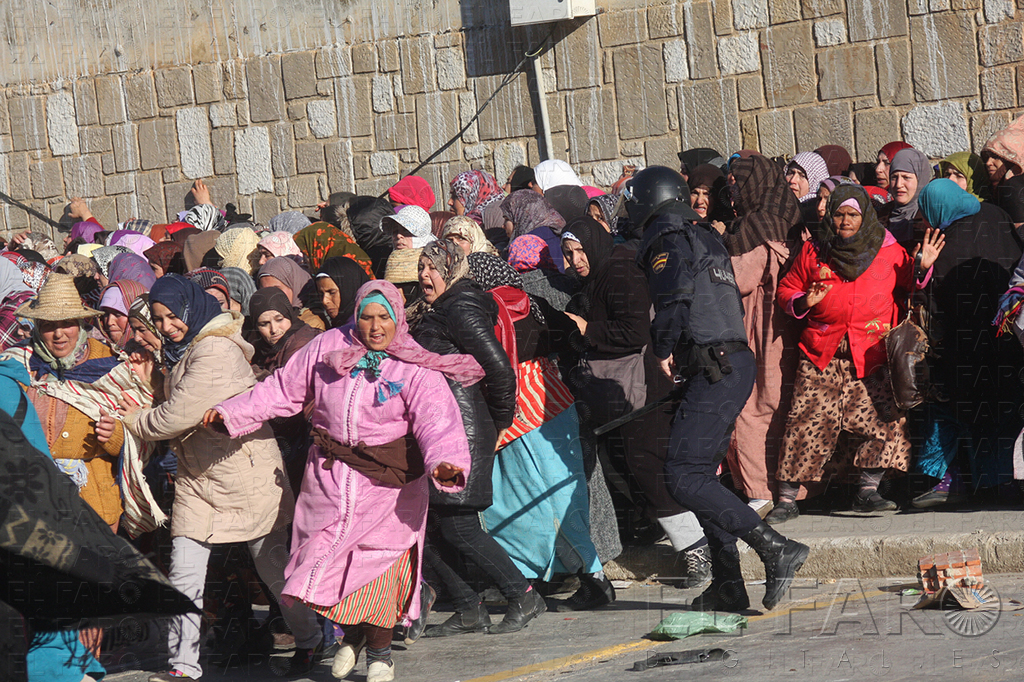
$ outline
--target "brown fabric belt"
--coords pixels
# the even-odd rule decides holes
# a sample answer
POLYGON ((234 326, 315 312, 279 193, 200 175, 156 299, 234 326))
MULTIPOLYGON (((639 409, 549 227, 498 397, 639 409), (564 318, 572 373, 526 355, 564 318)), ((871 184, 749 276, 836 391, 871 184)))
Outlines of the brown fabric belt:
POLYGON ((330 470, 336 460, 388 487, 399 488, 423 475, 425 471, 421 452, 415 438, 411 433, 394 441, 380 445, 368 446, 362 442, 357 443, 354 447, 341 444, 322 428, 313 428, 312 433, 314 442, 319 448, 324 459, 322 467, 330 470))

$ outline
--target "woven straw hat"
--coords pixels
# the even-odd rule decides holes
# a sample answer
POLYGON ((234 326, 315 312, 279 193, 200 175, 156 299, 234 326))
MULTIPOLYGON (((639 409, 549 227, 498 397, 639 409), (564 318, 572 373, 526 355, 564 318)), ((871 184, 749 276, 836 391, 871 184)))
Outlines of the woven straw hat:
POLYGON ((16 316, 40 320, 54 321, 86 319, 102 315, 99 311, 83 306, 81 299, 75 286, 73 276, 54 272, 49 275, 40 289, 37 297, 31 301, 23 304, 15 311, 16 316))
POLYGON ((387 261, 384 279, 395 284, 409 283, 418 281, 419 260, 422 252, 422 247, 412 249, 393 250, 387 261))

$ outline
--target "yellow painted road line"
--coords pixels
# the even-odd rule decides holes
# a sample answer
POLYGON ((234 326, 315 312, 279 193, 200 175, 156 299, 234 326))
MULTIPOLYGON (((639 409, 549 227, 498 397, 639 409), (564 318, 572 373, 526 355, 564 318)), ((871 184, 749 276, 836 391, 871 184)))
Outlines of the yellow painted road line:
MULTIPOLYGON (((628 653, 640 650, 649 650, 681 640, 666 641, 640 640, 634 642, 624 643, 521 667, 467 680, 463 682, 499 682, 534 673, 558 670, 585 663, 613 658, 628 653)), ((748 617, 748 623, 761 622, 789 614, 789 610, 780 610, 760 615, 748 617)), ((887 593, 879 590, 848 594, 847 601, 866 600, 887 593)), ((790 602, 789 605, 805 604, 825 597, 834 598, 836 594, 832 594, 790 602)))

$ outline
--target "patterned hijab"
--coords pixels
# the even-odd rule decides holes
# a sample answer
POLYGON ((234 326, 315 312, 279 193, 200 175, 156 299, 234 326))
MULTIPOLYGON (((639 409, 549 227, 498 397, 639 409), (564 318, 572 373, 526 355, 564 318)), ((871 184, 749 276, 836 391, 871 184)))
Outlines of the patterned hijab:
POLYGON ((483 224, 483 212, 485 208, 504 199, 505 195, 497 180, 491 175, 483 171, 473 170, 460 173, 452 180, 450 185, 452 196, 463 204, 466 216, 474 220, 479 224, 483 224))
POLYGON ((620 200, 620 194, 603 194, 590 199, 588 206, 588 210, 590 205, 594 205, 598 206, 604 220, 608 225, 612 234, 620 234, 620 218, 614 213, 620 200))
MULTIPOLYGON (((525 286, 521 275, 507 263, 497 256, 484 253, 470 253, 467 259, 473 279, 481 285, 486 291, 503 286, 508 286, 523 291, 525 286)), ((534 298, 529 296, 531 314, 538 323, 545 324, 544 316, 534 298)))
POLYGON ((729 168, 736 182, 733 206, 737 215, 726 237, 726 243, 731 256, 738 256, 746 253, 769 241, 791 242, 795 240, 796 227, 802 223, 800 207, 779 166, 760 154, 734 160, 729 168))
POLYGON ((511 241, 509 248, 509 265, 519 273, 537 270, 548 270, 557 272, 558 268, 553 259, 547 242, 541 236, 526 234, 511 241))
POLYGON ((517 190, 502 201, 501 208, 505 219, 513 223, 513 230, 512 239, 527 234, 540 227, 548 227, 557 235, 561 233, 566 224, 564 218, 540 195, 532 190, 517 190))
POLYGON ((497 256, 498 252, 494 246, 486 237, 479 224, 465 216, 456 216, 445 222, 441 235, 442 239, 452 236, 457 236, 469 242, 471 253, 486 253, 497 256))
POLYGON ((885 237, 886 231, 879 221, 871 201, 866 191, 860 185, 840 185, 829 197, 825 217, 817 226, 815 237, 822 260, 827 262, 834 272, 847 281, 854 281, 868 269, 881 249, 885 237), (853 237, 845 239, 838 235, 834 228, 834 215, 841 205, 848 204, 851 199, 855 200, 862 217, 861 227, 853 237))
POLYGON ((313 271, 318 270, 328 258, 343 256, 351 258, 361 265, 369 276, 373 276, 372 263, 369 257, 353 240, 340 229, 321 221, 307 226, 295 234, 293 238, 297 246, 303 253, 309 266, 313 271))
POLYGON ((97 249, 92 253, 91 257, 96 263, 100 271, 104 276, 109 278, 109 272, 110 266, 114 258, 123 253, 132 253, 132 251, 126 247, 122 246, 108 246, 97 249))
POLYGON ((148 259, 150 263, 154 263, 162 269, 164 274, 174 273, 175 274, 184 274, 185 270, 185 265, 182 246, 176 242, 172 241, 163 241, 156 244, 145 251, 144 256, 148 259))
MULTIPOLYGON (((465 278, 472 278, 468 261, 464 252, 460 246, 451 240, 443 239, 428 244, 422 251, 421 258, 425 256, 429 259, 446 285, 446 290, 459 281, 465 278)), ((420 298, 406 309, 406 314, 411 324, 416 324, 431 307, 431 304, 420 298)))
POLYGON ((795 155, 786 167, 787 172, 794 167, 803 171, 807 178, 809 185, 808 193, 797 199, 801 203, 815 199, 821 182, 832 175, 826 162, 820 155, 814 152, 803 152, 795 155))

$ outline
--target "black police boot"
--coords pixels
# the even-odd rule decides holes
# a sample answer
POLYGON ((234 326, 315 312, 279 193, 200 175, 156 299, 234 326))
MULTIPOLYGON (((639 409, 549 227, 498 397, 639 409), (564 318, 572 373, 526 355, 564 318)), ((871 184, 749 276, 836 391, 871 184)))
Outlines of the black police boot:
POLYGON ((807 558, 809 551, 808 546, 784 537, 767 524, 763 522, 741 538, 759 555, 764 564, 766 579, 766 591, 762 603, 766 610, 772 610, 788 591, 796 573, 803 565, 807 558))
POLYGON ((691 602, 691 610, 709 612, 715 611, 740 612, 749 609, 750 603, 740 568, 738 552, 734 545, 728 548, 724 548, 711 552, 711 567, 712 581, 709 587, 691 602))

